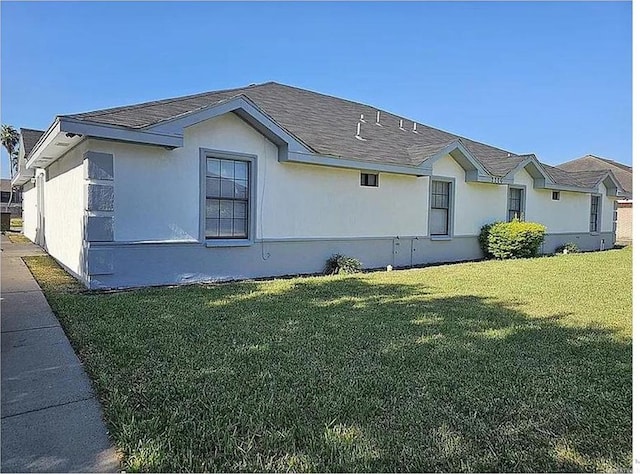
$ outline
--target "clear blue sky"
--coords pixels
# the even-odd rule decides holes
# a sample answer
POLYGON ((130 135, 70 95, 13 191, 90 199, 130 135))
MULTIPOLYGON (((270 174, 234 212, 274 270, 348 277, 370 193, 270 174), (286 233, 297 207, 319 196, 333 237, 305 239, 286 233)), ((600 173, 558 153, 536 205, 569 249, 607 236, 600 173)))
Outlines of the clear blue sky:
MULTIPOLYGON (((631 164, 631 25, 631 3, 503 3, 248 3, 52 3, 1 3, 2 123, 31 128, 47 128, 56 115, 232 87, 272 80, 363 102, 445 130, 520 153, 533 152, 544 162, 555 164, 590 153, 631 164)), ((3 151, 2 176, 7 176, 6 156, 3 151)))

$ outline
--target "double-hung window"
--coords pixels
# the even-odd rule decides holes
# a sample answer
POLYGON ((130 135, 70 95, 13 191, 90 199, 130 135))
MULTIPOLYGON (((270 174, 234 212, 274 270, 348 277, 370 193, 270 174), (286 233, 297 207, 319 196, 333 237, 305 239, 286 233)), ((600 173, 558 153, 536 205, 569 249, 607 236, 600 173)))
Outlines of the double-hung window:
POLYGON ((250 185, 251 161, 206 157, 206 195, 205 236, 206 240, 225 239, 249 239, 250 185))
POLYGON ((600 228, 600 196, 591 196, 590 217, 590 232, 599 232, 600 228))
POLYGON ((439 237, 451 236, 451 211, 452 201, 451 197, 452 183, 448 181, 438 181, 436 180, 431 182, 431 190, 429 227, 431 236, 441 236, 439 237))
POLYGON ((515 217, 520 220, 524 220, 524 190, 521 188, 509 187, 508 208, 508 212, 507 219, 510 223, 515 217))

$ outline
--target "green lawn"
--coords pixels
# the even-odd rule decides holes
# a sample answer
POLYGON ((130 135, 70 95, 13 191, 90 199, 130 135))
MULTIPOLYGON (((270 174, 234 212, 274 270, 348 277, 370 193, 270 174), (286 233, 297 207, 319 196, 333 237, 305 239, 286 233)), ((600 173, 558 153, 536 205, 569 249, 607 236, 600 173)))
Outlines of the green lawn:
POLYGON ((31 241, 21 233, 7 232, 5 234, 12 243, 31 243, 31 241))
POLYGON ((349 276, 319 277, 104 293, 84 292, 47 257, 26 258, 94 380, 104 404, 109 430, 123 454, 123 467, 128 470, 159 471, 575 471, 631 470, 631 365, 631 248, 621 250, 503 262, 495 261, 349 276))

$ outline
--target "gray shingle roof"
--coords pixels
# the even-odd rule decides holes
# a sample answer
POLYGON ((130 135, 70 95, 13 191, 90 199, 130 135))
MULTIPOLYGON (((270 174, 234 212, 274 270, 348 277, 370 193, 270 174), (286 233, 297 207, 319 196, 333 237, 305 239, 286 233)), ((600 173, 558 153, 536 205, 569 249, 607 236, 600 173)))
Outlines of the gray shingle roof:
POLYGON ((45 133, 44 131, 24 128, 20 128, 20 133, 22 136, 24 147, 25 156, 28 156, 41 137, 45 133))
MULTIPOLYGON (((77 114, 66 116, 77 120, 140 129, 241 96, 247 97, 282 127, 317 153, 366 161, 407 165, 416 165, 448 144, 459 139, 493 176, 502 177, 530 155, 521 155, 421 124, 417 125, 417 133, 413 132, 413 121, 371 106, 315 92, 272 82, 247 87, 217 91, 77 114), (363 114, 364 120, 361 124, 361 135, 365 140, 355 139, 356 127, 363 114), (380 126, 376 124, 376 114, 380 110, 380 126), (401 118, 404 122, 403 130, 398 126, 401 118)), ((583 180, 545 165, 554 180, 559 184, 578 186, 583 180)))
POLYGON ((375 124, 377 108, 347 100, 276 83, 268 83, 235 89, 212 92, 72 115, 67 117, 75 119, 134 128, 144 128, 189 112, 208 107, 237 96, 245 95, 287 131, 298 138, 317 153, 368 161, 415 165, 420 158, 416 153, 417 148, 424 147, 430 150, 458 139, 487 167, 488 171, 499 176, 519 163, 520 159, 510 158, 514 153, 459 136, 421 124, 417 128, 417 133, 413 133, 413 122, 407 118, 381 111, 380 126, 375 124), (365 141, 355 139, 356 125, 363 113, 365 121, 361 125, 361 135, 365 141), (404 120, 404 131, 399 128, 400 118, 404 120))
POLYGON ((622 186, 625 193, 632 195, 632 167, 617 162, 592 155, 586 155, 586 156, 558 165, 558 168, 571 173, 595 171, 603 171, 610 170, 622 186))

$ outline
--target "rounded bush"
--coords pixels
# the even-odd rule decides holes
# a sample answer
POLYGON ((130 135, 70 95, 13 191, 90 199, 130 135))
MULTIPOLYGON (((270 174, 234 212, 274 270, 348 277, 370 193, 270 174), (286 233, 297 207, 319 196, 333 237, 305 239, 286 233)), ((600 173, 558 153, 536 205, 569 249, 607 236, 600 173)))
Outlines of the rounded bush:
POLYGON ((479 240, 484 255, 488 258, 506 259, 515 258, 526 258, 536 256, 544 240, 546 229, 542 224, 531 222, 525 222, 515 219, 510 222, 496 222, 483 226, 480 231, 479 240))
POLYGON ((335 254, 328 259, 325 265, 325 274, 333 275, 336 274, 347 274, 360 272, 362 269, 362 263, 358 259, 337 254, 335 254))

